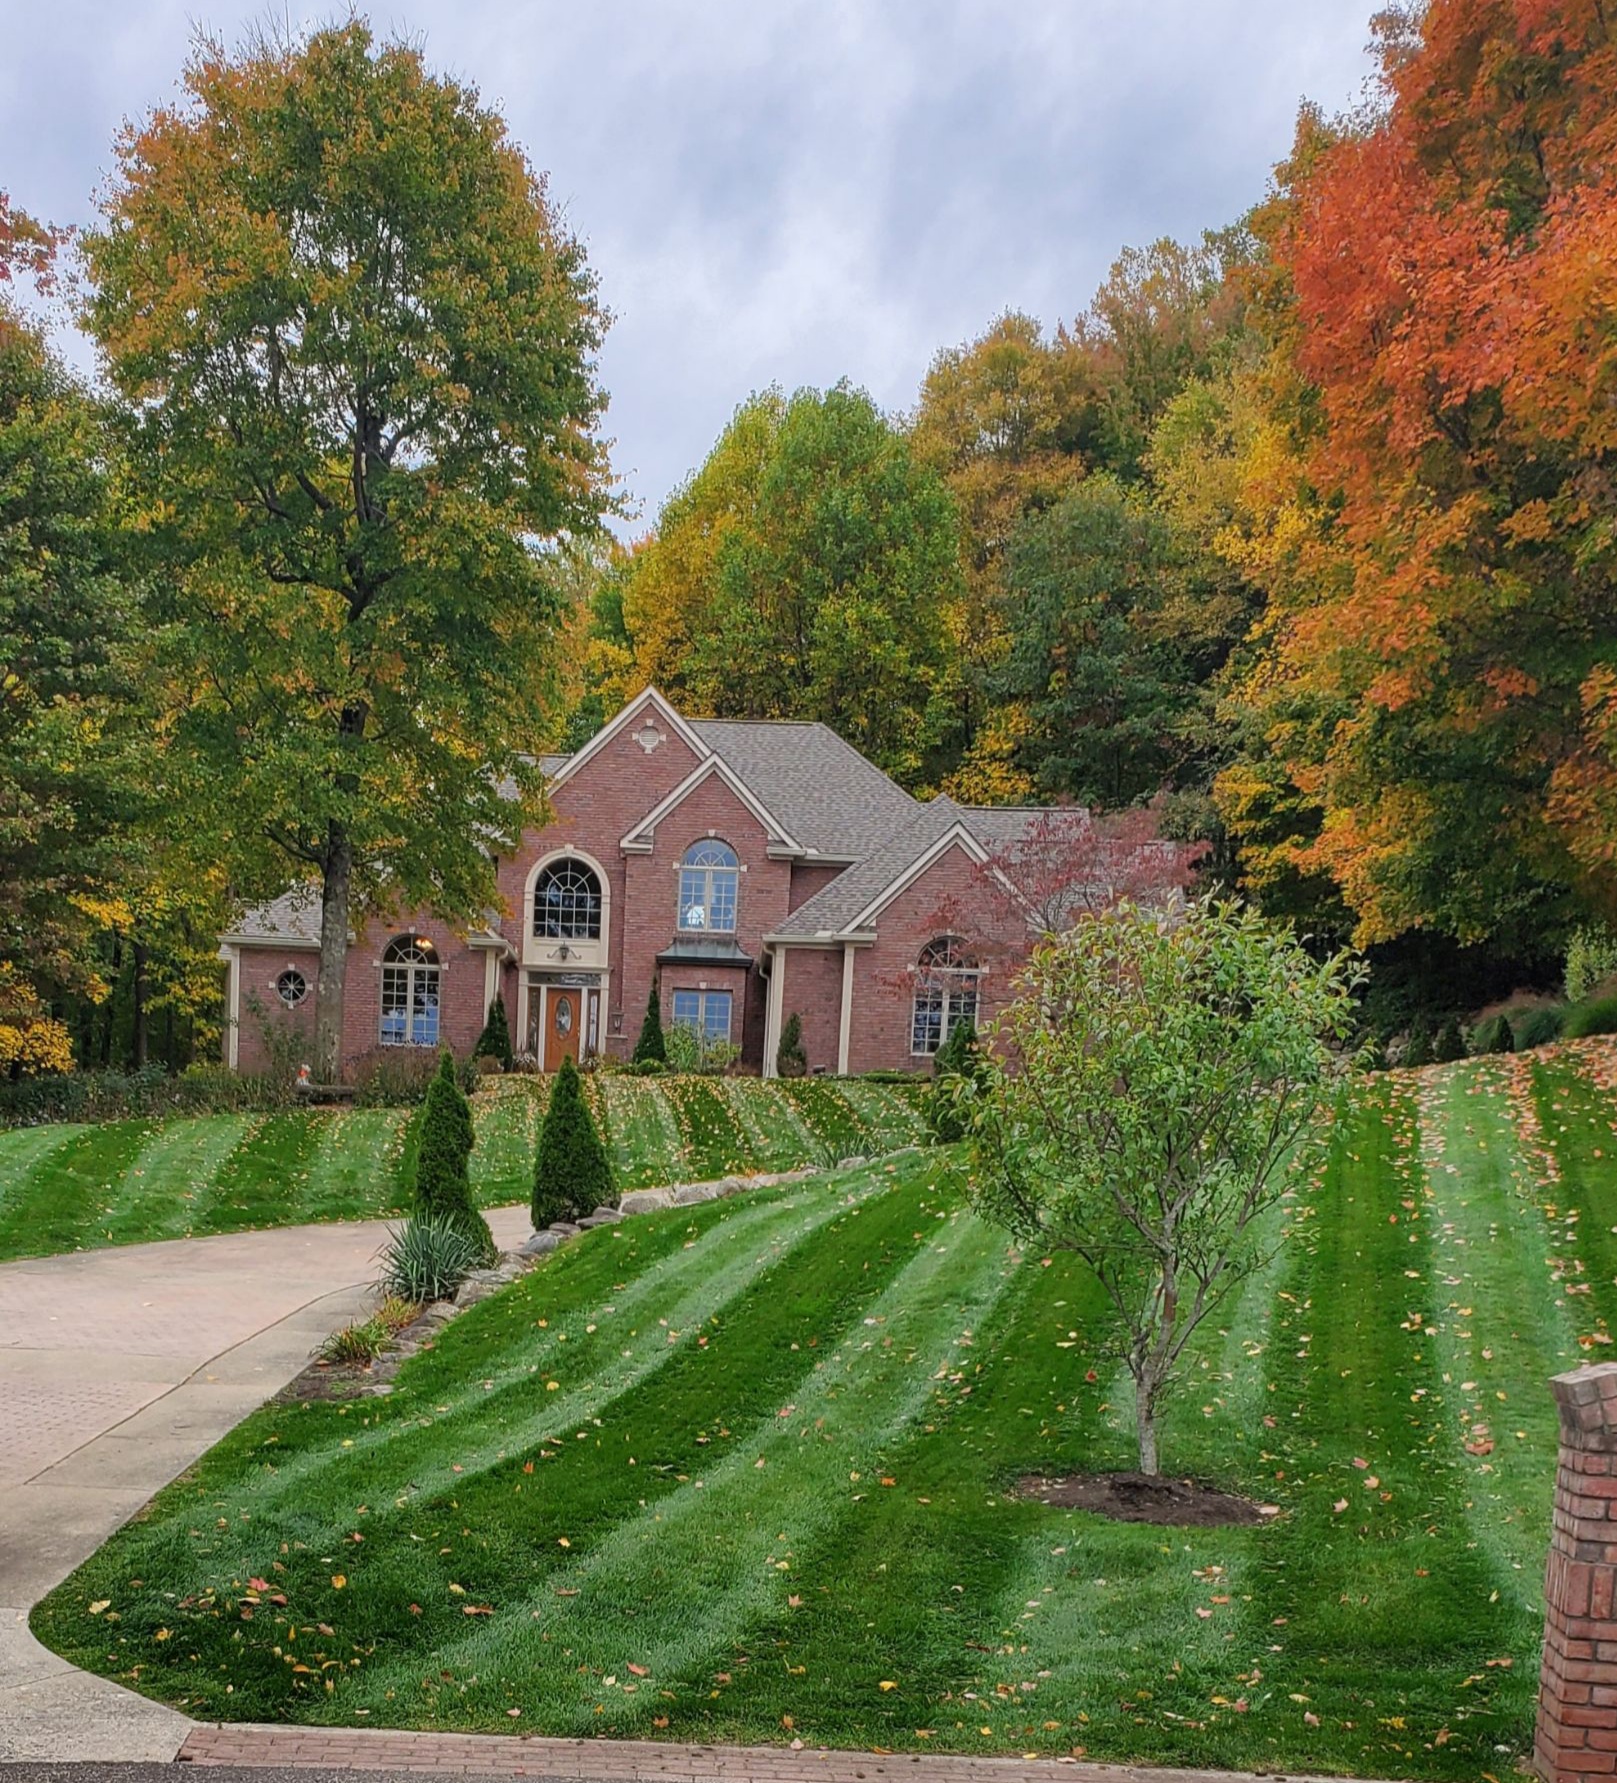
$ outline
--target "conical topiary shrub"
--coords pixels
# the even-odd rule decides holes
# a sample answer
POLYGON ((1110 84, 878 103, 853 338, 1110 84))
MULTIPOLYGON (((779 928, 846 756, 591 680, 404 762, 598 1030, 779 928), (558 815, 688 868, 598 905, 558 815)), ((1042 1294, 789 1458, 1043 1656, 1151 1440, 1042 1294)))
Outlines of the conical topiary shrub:
POLYGON ((557 1221, 581 1218, 613 1200, 615 1193, 611 1167, 585 1098, 582 1079, 572 1059, 565 1058, 555 1078, 539 1138, 531 1206, 532 1223, 537 1232, 557 1221))
POLYGON ((668 1058, 660 1013, 660 997, 658 981, 654 977, 645 1015, 632 1057, 632 1062, 639 1064, 653 1063, 664 1064, 668 1058))
POLYGON ((458 1083, 454 1057, 445 1049, 421 1110, 415 1188, 417 1217, 454 1224, 476 1242, 480 1263, 492 1263, 499 1254, 487 1223, 476 1207, 470 1188, 468 1164, 474 1141, 470 1104, 458 1083))
POLYGON ((474 1057, 491 1057, 498 1061, 502 1069, 509 1069, 514 1057, 503 993, 497 993, 489 1008, 485 1025, 474 1048, 474 1057))
POLYGON ((785 1022, 777 1050, 777 1072, 781 1078, 801 1078, 807 1075, 808 1065, 802 1041, 802 1026, 799 1014, 793 1011, 785 1022))
POLYGON ((983 1062, 974 1021, 958 1019, 935 1056, 933 1079, 923 1097, 923 1113, 934 1139, 943 1144, 955 1143, 965 1137, 965 1124, 953 1101, 959 1079, 980 1080, 983 1062))

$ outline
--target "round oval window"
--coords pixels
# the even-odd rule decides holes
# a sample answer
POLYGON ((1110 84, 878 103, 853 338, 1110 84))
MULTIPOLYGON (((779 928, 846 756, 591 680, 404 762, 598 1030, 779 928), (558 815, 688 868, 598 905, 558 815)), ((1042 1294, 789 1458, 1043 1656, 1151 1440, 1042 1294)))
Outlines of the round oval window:
POLYGON ((275 987, 278 996, 285 1006, 292 1009, 304 1001, 308 993, 308 983, 303 973, 294 968, 287 968, 276 979, 275 987))
POLYGON ((570 998, 564 996, 558 998, 555 1016, 555 1025, 558 1035, 565 1036, 570 1033, 573 1025, 573 1008, 570 998))

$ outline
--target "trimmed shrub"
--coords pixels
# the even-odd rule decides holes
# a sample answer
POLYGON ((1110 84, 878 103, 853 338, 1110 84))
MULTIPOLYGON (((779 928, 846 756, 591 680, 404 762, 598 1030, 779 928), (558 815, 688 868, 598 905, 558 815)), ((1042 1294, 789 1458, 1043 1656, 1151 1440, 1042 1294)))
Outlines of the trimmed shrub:
POLYGON ((475 1237, 463 1226, 447 1219, 417 1217, 392 1230, 382 1253, 379 1286, 390 1295, 419 1304, 451 1298, 480 1259, 475 1237))
POLYGON ((571 1058, 565 1058, 555 1078, 538 1142, 531 1207, 533 1227, 540 1231, 554 1222, 582 1217, 613 1200, 615 1191, 610 1163, 586 1101, 581 1076, 571 1058))
POLYGON ((1429 1024, 1425 1017, 1418 1017, 1410 1028, 1403 1051, 1401 1063, 1404 1068, 1417 1068, 1433 1063, 1433 1040, 1429 1024))
POLYGON ((794 1011, 785 1022, 777 1050, 776 1066, 778 1075, 783 1078, 800 1078, 808 1075, 808 1063, 802 1041, 802 1027, 800 1015, 794 1011))
POLYGON ((659 981, 654 977, 644 1018, 632 1057, 633 1064, 644 1064, 653 1062, 667 1064, 667 1053, 660 1011, 660 998, 659 981))
POLYGON ((1478 1056, 1515 1052, 1515 1039, 1511 1024, 1501 1012, 1487 1018, 1476 1027, 1471 1036, 1471 1051, 1478 1056))
POLYGON ((470 1105, 460 1084, 454 1058, 446 1048, 427 1094, 420 1118, 415 1173, 415 1203, 418 1218, 449 1223, 466 1232, 476 1247, 477 1262, 492 1263, 498 1255, 488 1224, 476 1207, 471 1194, 468 1166, 474 1140, 470 1105))
POLYGON ((1565 991, 1569 1000, 1575 1003, 1586 1000, 1609 979, 1617 975, 1617 934, 1602 925, 1591 924, 1577 927, 1569 938, 1565 963, 1565 991))
POLYGON ((955 1023, 935 1056, 933 1078, 923 1097, 922 1114, 934 1139, 939 1144, 955 1143, 965 1137, 966 1128, 955 1101, 961 1079, 980 1081, 984 1064, 974 1022, 961 1020, 955 1023))
POLYGON ((1433 1046, 1433 1059, 1439 1063, 1453 1062, 1468 1056, 1464 1035, 1457 1017, 1450 1016, 1439 1031, 1433 1046))
POLYGON ((1617 1033, 1617 996, 1609 996, 1591 1000, 1574 1006, 1567 1011, 1562 1031, 1566 1038, 1578 1038, 1617 1033))
POLYGON ((1549 1044, 1561 1037, 1567 1012, 1564 1007, 1548 1007, 1528 1010, 1514 1026, 1517 1050, 1532 1050, 1549 1044))
POLYGON ((440 1061, 430 1048, 393 1046, 374 1048, 358 1056, 349 1070, 355 1089, 355 1105, 365 1107, 416 1105, 423 1101, 440 1061))
POLYGON ((485 1025, 473 1049, 473 1059, 488 1058, 495 1060, 503 1071, 510 1068, 513 1052, 503 993, 497 992, 488 1010, 485 1025))

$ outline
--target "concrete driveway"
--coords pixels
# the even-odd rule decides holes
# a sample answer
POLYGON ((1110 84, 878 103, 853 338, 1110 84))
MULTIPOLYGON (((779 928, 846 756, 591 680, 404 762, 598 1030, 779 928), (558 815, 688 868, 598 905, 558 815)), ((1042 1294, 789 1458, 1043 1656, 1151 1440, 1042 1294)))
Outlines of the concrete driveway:
MULTIPOLYGON (((0 1265, 0 1760, 172 1760, 191 1725, 187 1718, 70 1667, 32 1640, 26 1612, 159 1490, 300 1371, 320 1342, 366 1306, 386 1221, 295 1228, 116 1248, 0 1265)), ((526 1208, 493 1210, 489 1221, 502 1248, 519 1243, 529 1229, 526 1208)))

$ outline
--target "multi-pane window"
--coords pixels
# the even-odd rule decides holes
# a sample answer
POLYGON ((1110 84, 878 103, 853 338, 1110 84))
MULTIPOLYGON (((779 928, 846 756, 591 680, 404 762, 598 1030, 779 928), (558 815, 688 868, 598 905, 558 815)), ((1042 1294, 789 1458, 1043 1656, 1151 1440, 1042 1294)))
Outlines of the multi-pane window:
POLYGON ((912 1054, 935 1055, 958 1022, 977 1023, 979 977, 977 965, 963 950, 957 938, 944 936, 932 941, 923 949, 917 964, 916 986, 912 1012, 912 1054))
POLYGON ((439 1010, 441 969, 435 949, 427 938, 407 936, 394 939, 384 951, 382 969, 380 1039, 382 1045, 436 1046, 439 1038, 439 1010))
POLYGON ((602 924, 602 890, 598 877, 588 866, 571 859, 561 859, 546 867, 539 875, 535 885, 533 901, 533 932, 536 937, 564 940, 600 940, 602 924))
POLYGON ((308 982, 304 974, 296 968, 288 967, 280 973, 275 982, 276 994, 288 1009, 299 1007, 306 999, 308 994, 308 982))
POLYGON ((671 1015, 674 1025, 689 1028, 698 1035, 704 1047, 717 1043, 729 1043, 731 1027, 732 994, 727 991, 674 990, 671 1015))
POLYGON ((680 869, 678 927, 683 931, 736 933, 739 869, 736 853, 724 842, 709 839, 697 842, 687 850, 680 869))

